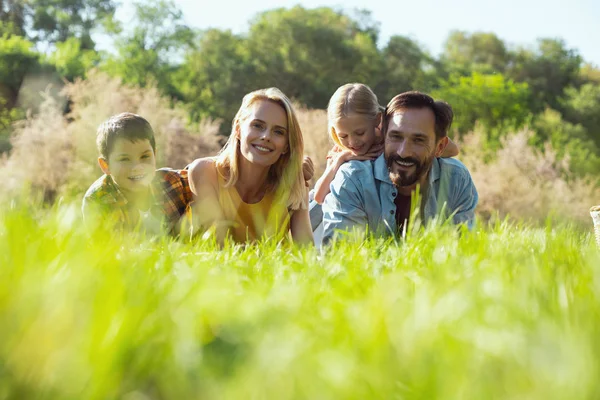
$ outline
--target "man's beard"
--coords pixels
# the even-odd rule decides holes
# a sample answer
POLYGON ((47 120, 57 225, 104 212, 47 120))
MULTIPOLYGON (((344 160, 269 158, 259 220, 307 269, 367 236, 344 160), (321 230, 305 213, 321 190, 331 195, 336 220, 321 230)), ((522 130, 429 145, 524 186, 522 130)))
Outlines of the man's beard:
POLYGON ((396 187, 404 187, 411 186, 417 183, 421 178, 427 174, 432 164, 435 155, 433 154, 425 160, 420 161, 414 158, 403 158, 395 154, 393 154, 386 158, 386 162, 390 179, 396 187), (395 161, 399 161, 407 163, 414 163, 415 169, 412 173, 404 171, 396 172, 392 172, 392 166, 397 165, 395 161))

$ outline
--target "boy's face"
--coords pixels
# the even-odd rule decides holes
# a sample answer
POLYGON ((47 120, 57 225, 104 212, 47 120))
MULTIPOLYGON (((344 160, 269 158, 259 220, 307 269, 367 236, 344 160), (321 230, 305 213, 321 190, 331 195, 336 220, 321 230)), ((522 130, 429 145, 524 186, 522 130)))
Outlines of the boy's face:
POLYGON ((154 152, 150 143, 147 139, 132 141, 122 138, 117 138, 107 161, 103 158, 99 158, 99 164, 104 173, 111 175, 113 179, 120 189, 129 192, 135 193, 147 190, 154 176, 156 167, 156 161, 154 152))

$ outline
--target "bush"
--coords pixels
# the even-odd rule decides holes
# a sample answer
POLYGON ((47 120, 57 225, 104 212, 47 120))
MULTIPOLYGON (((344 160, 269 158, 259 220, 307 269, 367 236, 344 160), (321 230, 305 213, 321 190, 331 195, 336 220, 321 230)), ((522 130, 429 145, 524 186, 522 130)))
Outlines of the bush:
POLYGON ((557 153, 559 158, 569 157, 570 161, 570 171, 579 177, 592 176, 596 176, 600 168, 600 149, 585 127, 580 124, 574 124, 564 120, 562 116, 558 111, 548 108, 543 113, 536 116, 533 125, 536 135, 531 137, 531 141, 537 148, 543 148, 545 143, 550 143, 557 153))
POLYGON ((501 138, 501 148, 488 160, 489 152, 481 151, 486 147, 484 135, 480 130, 465 136, 461 142, 461 158, 470 171, 479 194, 478 215, 484 219, 504 218, 509 215, 514 218, 541 223, 549 216, 553 215, 556 219, 574 221, 584 224, 589 224, 589 208, 600 200, 600 191, 597 180, 586 179, 574 176, 570 171, 569 158, 560 158, 549 143, 542 152, 529 144, 534 133, 526 129, 501 138))
POLYGON ((81 197, 87 188, 101 173, 96 161, 98 156, 95 142, 97 126, 111 115, 127 111, 137 113, 148 119, 155 131, 157 142, 157 158, 159 166, 182 167, 196 158, 215 154, 220 147, 219 138, 216 134, 219 121, 204 121, 194 127, 186 125, 186 112, 179 108, 170 106, 170 101, 160 95, 156 87, 136 88, 122 84, 119 79, 112 79, 104 74, 91 71, 87 80, 80 79, 66 85, 63 94, 71 100, 71 112, 67 115, 63 115, 61 103, 46 93, 40 113, 30 117, 19 125, 12 140, 13 151, 2 167, 2 171, 9 178, 12 196, 30 186, 35 196, 40 195, 47 201, 52 202, 58 195, 81 197))

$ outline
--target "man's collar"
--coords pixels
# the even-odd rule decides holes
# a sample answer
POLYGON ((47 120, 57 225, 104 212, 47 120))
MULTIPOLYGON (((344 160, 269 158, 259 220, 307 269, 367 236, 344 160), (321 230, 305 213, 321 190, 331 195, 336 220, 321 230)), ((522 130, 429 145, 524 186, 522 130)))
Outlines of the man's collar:
POLYGON ((381 154, 374 162, 374 175, 376 179, 387 183, 392 184, 389 176, 389 172, 384 155, 385 154, 381 154))
POLYGON ((430 184, 440 179, 441 170, 440 165, 439 158, 435 157, 432 162, 432 164, 429 175, 429 179, 428 180, 430 184))

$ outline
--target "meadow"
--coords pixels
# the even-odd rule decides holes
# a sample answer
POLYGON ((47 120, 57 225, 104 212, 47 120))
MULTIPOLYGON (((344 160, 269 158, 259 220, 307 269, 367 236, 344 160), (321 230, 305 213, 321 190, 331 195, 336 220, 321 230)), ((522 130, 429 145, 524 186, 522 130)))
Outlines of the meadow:
MULTIPOLYGON (((600 397, 597 377, 600 372, 600 254, 594 243, 589 209, 600 197, 598 182, 569 173, 569 162, 548 145, 543 153, 529 144, 534 133, 526 128, 504 136, 494 151, 485 145, 485 132, 477 130, 456 139, 479 192, 478 224, 472 232, 441 226, 411 229, 407 238, 383 240, 349 236, 326 251, 268 242, 247 246, 229 244, 219 250, 210 236, 191 242, 117 234, 106 226, 84 227, 79 207, 84 191, 98 176, 94 139, 96 126, 110 115, 126 109, 148 117, 156 131, 159 165, 182 167, 195 158, 217 153, 223 138, 218 136, 219 120, 188 124, 184 112, 153 88, 137 89, 101 74, 90 74, 89 78, 65 86, 64 93, 69 99, 69 114, 63 112, 65 104, 46 94, 38 112, 15 124, 11 154, 0 159, 0 173, 4 178, 0 201, 0 399, 236 399, 241 398, 300 399, 379 398, 413 399, 452 398, 552 399, 600 397)), ((325 111, 296 106, 305 139, 305 152, 314 159, 317 177, 323 171, 328 142, 325 111)))
POLYGON ((600 365, 600 254, 589 231, 548 220, 545 227, 505 221, 479 224, 471 233, 445 226, 414 229, 404 239, 366 240, 350 236, 324 252, 269 242, 246 246, 228 244, 220 250, 209 237, 192 243, 115 234, 104 226, 84 228, 77 203, 63 203, 44 210, 15 200, 0 210, 0 399, 233 399, 244 398, 301 399, 378 398, 393 399, 470 398, 534 399, 598 398, 600 365))

